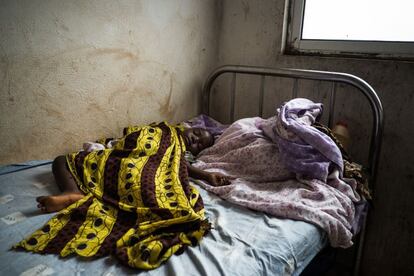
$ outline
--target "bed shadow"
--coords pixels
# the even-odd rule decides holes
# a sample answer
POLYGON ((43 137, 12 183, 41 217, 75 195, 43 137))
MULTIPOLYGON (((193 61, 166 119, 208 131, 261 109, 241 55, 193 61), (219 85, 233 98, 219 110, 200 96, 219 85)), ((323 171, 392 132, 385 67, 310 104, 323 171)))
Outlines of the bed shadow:
POLYGON ((77 262, 84 264, 90 263, 96 261, 97 261, 102 258, 104 258, 103 263, 107 268, 111 268, 110 272, 123 275, 138 275, 142 273, 149 272, 145 270, 135 269, 124 265, 119 262, 114 255, 112 255, 101 257, 85 257, 79 256, 75 254, 73 254, 67 257, 62 257, 58 256, 58 257, 61 261, 66 262, 70 261, 72 259, 76 259, 77 262))
POLYGON ((41 215, 45 215, 45 213, 44 213, 39 209, 31 209, 29 210, 22 210, 21 212, 24 216, 28 217, 32 217, 41 215))
POLYGON ((122 274, 129 275, 134 274, 136 275, 141 273, 148 272, 146 271, 132 268, 122 264, 117 260, 115 256, 112 255, 110 256, 104 260, 105 265, 110 266, 108 267, 113 267, 117 270, 121 270, 122 272, 122 274))
POLYGON ((52 172, 51 171, 49 172, 42 172, 35 175, 34 176, 34 184, 39 190, 43 190, 46 194, 56 194, 60 193, 59 187, 56 183, 52 172))

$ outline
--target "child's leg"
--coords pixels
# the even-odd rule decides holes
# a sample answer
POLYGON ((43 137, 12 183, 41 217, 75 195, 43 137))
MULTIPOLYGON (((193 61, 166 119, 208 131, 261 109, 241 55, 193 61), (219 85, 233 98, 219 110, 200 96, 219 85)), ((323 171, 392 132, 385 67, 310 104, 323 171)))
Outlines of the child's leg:
POLYGON ((58 186, 63 193, 73 192, 77 193, 81 193, 68 167, 65 156, 58 156, 54 161, 52 165, 52 171, 54 175, 55 179, 56 182, 58 186))
POLYGON ((82 192, 79 189, 74 179, 67 166, 66 160, 65 156, 58 156, 54 161, 52 165, 52 171, 54 175, 56 183, 62 192, 62 194, 54 196, 42 196, 37 198, 38 206, 42 211, 47 212, 52 212, 59 211, 75 202, 80 199, 84 196, 82 192))

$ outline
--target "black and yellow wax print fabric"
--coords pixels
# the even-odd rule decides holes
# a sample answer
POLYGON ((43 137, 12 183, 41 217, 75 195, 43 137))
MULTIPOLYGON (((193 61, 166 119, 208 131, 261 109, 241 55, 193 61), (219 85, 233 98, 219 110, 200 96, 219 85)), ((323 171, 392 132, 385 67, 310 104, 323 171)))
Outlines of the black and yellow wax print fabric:
POLYGON ((73 254, 88 257, 96 257, 114 253, 124 263, 132 267, 144 269, 152 269, 157 267, 175 253, 182 253, 187 246, 197 244, 209 229, 209 224, 204 218, 204 209, 202 200, 197 190, 189 184, 188 175, 184 158, 185 147, 180 128, 164 123, 141 127, 129 127, 124 130, 124 137, 111 149, 88 152, 82 151, 67 155, 67 163, 80 188, 87 196, 60 212, 41 228, 17 245, 33 252, 59 254, 64 257, 73 254))

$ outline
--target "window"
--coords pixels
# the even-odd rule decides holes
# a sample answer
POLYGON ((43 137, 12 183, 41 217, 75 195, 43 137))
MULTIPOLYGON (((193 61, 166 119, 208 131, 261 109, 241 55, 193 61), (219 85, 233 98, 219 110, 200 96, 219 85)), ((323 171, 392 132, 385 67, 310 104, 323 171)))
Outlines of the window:
POLYGON ((414 8, 414 1, 408 0, 287 0, 285 9, 284 32, 282 52, 289 54, 306 54, 352 56, 385 58, 414 59, 414 16, 412 12, 414 8))

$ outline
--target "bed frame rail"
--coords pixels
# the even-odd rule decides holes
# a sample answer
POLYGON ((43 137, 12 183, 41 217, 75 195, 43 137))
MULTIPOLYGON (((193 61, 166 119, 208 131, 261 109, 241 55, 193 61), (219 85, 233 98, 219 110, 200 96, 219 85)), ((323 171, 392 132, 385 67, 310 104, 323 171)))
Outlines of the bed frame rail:
MULTIPOLYGON (((360 78, 350 74, 344 73, 323 71, 294 69, 273 68, 233 65, 225 65, 214 70, 208 77, 204 85, 202 97, 202 112, 210 116, 210 97, 212 88, 215 81, 218 77, 226 73, 232 74, 230 85, 230 118, 232 122, 234 121, 236 86, 237 75, 241 74, 248 75, 256 75, 261 76, 260 84, 258 93, 259 97, 259 115, 263 117, 263 106, 266 77, 281 77, 293 79, 292 98, 296 98, 298 94, 298 80, 302 79, 331 82, 328 121, 328 126, 331 128, 333 124, 333 117, 338 83, 344 83, 352 86, 358 89, 365 97, 368 101, 372 111, 373 117, 371 136, 369 147, 368 166, 370 187, 374 191, 379 155, 382 141, 383 123, 383 110, 381 102, 376 92, 367 82, 360 78)), ((364 222, 359 239, 354 267, 354 275, 358 275, 365 233, 365 224, 364 222)))
POLYGON ((381 102, 375 90, 366 82, 362 79, 353 75, 344 73, 311 70, 293 69, 285 69, 261 67, 233 65, 228 65, 217 68, 209 75, 204 85, 202 101, 202 112, 210 116, 210 95, 215 80, 221 75, 227 73, 231 73, 232 77, 230 87, 231 92, 230 105, 230 115, 231 121, 234 121, 236 82, 237 74, 257 75, 261 76, 261 80, 259 90, 259 114, 263 116, 263 109, 264 91, 266 76, 290 78, 294 79, 292 94, 292 98, 297 97, 298 91, 298 79, 304 79, 322 81, 328 81, 332 83, 330 94, 330 98, 328 120, 328 126, 332 128, 336 94, 337 90, 336 87, 338 83, 345 83, 353 86, 363 93, 370 105, 373 115, 373 124, 372 128, 368 162, 371 181, 371 189, 375 179, 383 130, 383 110, 381 102))

